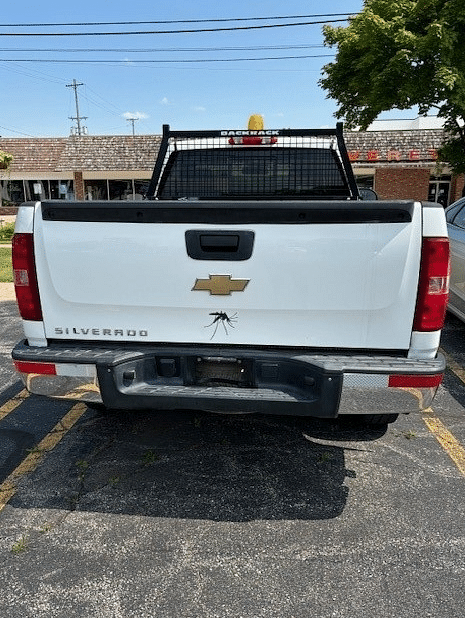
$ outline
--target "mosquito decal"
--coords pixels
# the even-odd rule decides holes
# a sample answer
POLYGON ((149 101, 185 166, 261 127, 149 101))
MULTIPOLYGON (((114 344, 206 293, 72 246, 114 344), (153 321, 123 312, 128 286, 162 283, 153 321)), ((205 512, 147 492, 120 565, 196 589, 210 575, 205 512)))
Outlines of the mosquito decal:
POLYGON ((229 316, 224 312, 213 312, 208 315, 213 316, 213 321, 209 324, 204 327, 207 328, 214 326, 214 331, 210 339, 213 339, 216 334, 218 328, 221 323, 227 336, 228 334, 227 324, 231 328, 235 328, 234 323, 237 322, 237 313, 232 314, 234 315, 229 316))

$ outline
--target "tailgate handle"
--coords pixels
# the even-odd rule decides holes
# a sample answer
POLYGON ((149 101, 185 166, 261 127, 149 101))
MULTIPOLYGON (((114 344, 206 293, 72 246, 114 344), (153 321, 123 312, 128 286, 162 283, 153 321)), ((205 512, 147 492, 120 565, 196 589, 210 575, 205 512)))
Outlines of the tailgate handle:
POLYGON ((207 230, 188 230, 185 234, 187 253, 191 258, 201 260, 218 260, 241 261, 249 259, 252 255, 254 240, 254 232, 241 230, 233 231, 229 231, 217 230, 213 231, 207 230))
POLYGON ((203 251, 210 252, 214 251, 219 252, 237 252, 239 245, 239 236, 235 234, 220 235, 214 234, 202 234, 200 237, 200 246, 203 251))

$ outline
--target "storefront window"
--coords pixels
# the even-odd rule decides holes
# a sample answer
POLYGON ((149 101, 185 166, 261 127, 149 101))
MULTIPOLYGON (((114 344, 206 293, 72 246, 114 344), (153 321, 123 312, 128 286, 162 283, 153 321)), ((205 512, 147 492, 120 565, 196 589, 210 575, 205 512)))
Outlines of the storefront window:
POLYGON ((85 180, 85 200, 108 200, 107 180, 85 180))
POLYGON ((20 204, 25 201, 24 185, 22 180, 1 180, 1 192, 2 202, 3 206, 15 206, 20 204))
POLYGON ((134 180, 134 187, 135 191, 134 198, 136 200, 140 200, 144 199, 147 193, 150 182, 149 180, 134 180))
POLYGON ((373 189, 374 183, 374 175, 356 175, 355 180, 358 187, 360 196, 362 200, 370 200, 377 199, 377 196, 373 189))
MULTIPOLYGON (((75 200, 74 180, 9 180, 3 179, 0 183, 0 192, 4 205, 18 205, 26 201, 32 201, 52 199, 57 200, 75 200)), ((110 180, 102 179, 84 181, 84 200, 144 200, 150 183, 149 179, 127 180, 110 180)))
POLYGON ((50 199, 74 200, 74 196, 73 181, 71 180, 49 180, 50 192, 50 199))
POLYGON ((374 176, 372 175, 356 175, 355 177, 356 183, 359 188, 373 189, 374 185, 374 176))
POLYGON ((49 187, 48 181, 36 180, 29 180, 25 182, 26 200, 29 201, 42 200, 50 198, 49 187))
POLYGON ((133 200, 133 189, 131 180, 108 180, 109 188, 109 200, 133 200))
POLYGON ((428 197, 428 201, 440 203, 444 208, 449 204, 449 200, 451 180, 451 176, 441 176, 439 177, 431 176, 430 179, 428 197))

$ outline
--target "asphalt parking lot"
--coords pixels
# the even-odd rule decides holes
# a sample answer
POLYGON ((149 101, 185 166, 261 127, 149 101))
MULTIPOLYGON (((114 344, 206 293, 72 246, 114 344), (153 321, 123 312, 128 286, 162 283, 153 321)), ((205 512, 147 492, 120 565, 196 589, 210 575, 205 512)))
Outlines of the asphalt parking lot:
POLYGON ((323 421, 261 416, 222 416, 186 411, 100 414, 83 406, 26 397, 9 365, 9 347, 21 334, 14 303, 0 303, 1 322, 0 443, 1 503, 0 522, 0 615, 9 618, 132 617, 299 618, 304 617, 455 618, 463 615, 465 572, 465 450, 465 385, 460 376, 465 363, 465 325, 449 316, 441 344, 454 368, 448 371, 430 414, 403 416, 395 423, 374 432, 347 420, 323 421))

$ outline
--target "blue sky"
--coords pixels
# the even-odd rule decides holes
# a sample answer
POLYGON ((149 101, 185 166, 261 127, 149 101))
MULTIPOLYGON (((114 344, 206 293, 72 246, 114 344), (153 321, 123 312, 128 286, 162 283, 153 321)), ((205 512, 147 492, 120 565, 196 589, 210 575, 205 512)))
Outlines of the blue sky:
POLYGON ((74 90, 66 86, 75 80, 83 85, 78 88, 80 115, 88 117, 83 122, 91 135, 132 133, 132 124, 126 117, 137 117, 133 127, 138 134, 159 133, 164 122, 176 129, 244 127, 251 113, 263 113, 267 128, 334 126, 335 102, 326 99, 326 94, 318 85, 322 66, 331 60, 332 50, 323 47, 322 25, 310 25, 196 33, 45 36, 41 34, 150 31, 270 25, 320 20, 326 18, 304 18, 290 19, 285 17, 359 12, 363 0, 331 0, 325 3, 315 0, 279 2, 274 0, 249 2, 238 0, 229 4, 211 0, 185 0, 157 1, 85 0, 75 3, 51 0, 31 4, 29 0, 2 3, 0 34, 0 136, 68 136, 73 123, 68 117, 76 115, 74 90), (164 23, 107 25, 112 22, 180 20, 225 20, 275 16, 283 19, 200 23, 164 23), (282 57, 287 59, 229 61, 238 58, 282 57), (47 24, 72 24, 78 22, 86 25, 52 26, 47 24), (207 62, 181 62, 185 60, 211 60, 207 62), (288 56, 318 56, 292 59, 288 56), (105 24, 90 26, 90 21, 105 24), (35 36, 17 36, 29 32, 35 36))

